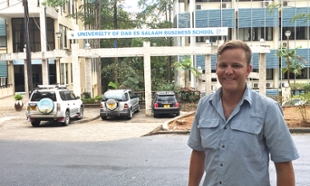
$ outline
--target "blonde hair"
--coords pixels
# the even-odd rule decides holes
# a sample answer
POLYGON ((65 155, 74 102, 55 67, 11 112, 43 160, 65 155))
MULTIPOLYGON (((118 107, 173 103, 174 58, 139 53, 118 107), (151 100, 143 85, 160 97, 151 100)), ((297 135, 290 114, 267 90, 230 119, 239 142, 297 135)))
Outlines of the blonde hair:
POLYGON ((249 46, 244 42, 240 40, 231 40, 226 42, 218 48, 217 57, 218 58, 225 50, 230 49, 240 49, 244 50, 246 57, 247 64, 250 65, 251 62, 252 52, 249 46))

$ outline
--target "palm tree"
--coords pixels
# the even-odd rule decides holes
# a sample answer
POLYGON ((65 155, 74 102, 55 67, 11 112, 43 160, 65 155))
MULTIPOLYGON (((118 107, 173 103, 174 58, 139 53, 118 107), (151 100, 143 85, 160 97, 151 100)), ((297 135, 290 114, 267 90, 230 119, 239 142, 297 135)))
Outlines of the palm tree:
POLYGON ((180 62, 175 62, 173 66, 177 68, 175 69, 181 69, 185 71, 184 74, 185 83, 185 87, 186 89, 187 77, 187 76, 189 72, 193 73, 193 74, 197 79, 197 77, 201 77, 202 73, 198 70, 198 68, 193 67, 192 64, 191 58, 190 56, 186 56, 180 60, 182 61, 180 62))
MULTIPOLYGON (((298 75, 302 72, 300 71, 306 66, 302 63, 306 63, 306 60, 301 56, 296 54, 296 51, 302 47, 300 46, 290 50, 286 47, 283 47, 277 50, 276 54, 279 58, 280 57, 284 58, 286 61, 287 67, 282 69, 282 70, 283 75, 285 73, 289 70, 289 71, 294 73, 294 83, 296 80, 296 75, 298 75)), ((289 73, 288 76, 288 83, 290 86, 289 77, 289 73)))

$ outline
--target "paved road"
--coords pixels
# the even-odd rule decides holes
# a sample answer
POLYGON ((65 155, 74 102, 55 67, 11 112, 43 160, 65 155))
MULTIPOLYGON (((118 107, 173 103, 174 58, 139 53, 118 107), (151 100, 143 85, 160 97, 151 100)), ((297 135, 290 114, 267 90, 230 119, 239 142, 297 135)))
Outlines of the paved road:
MULTIPOLYGON (((0 186, 34 186, 49 185, 58 186, 71 185, 78 186, 90 185, 119 186, 123 185, 130 186, 186 186, 188 177, 188 169, 190 153, 190 149, 186 144, 189 135, 157 135, 151 136, 109 141, 84 142, 52 141, 30 141, 8 140, 0 140, 0 186)), ((309 148, 310 134, 294 134, 293 136, 300 154, 301 158, 293 162, 296 176, 296 186, 310 186, 310 152, 309 148)), ((275 171, 273 163, 270 163, 271 179, 271 186, 275 186, 275 171)))

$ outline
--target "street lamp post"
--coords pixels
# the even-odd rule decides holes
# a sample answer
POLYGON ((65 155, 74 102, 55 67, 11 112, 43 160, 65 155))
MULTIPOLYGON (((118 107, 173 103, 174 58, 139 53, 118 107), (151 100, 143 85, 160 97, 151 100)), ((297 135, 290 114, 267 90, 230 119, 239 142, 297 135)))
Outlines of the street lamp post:
POLYGON ((285 31, 285 34, 287 38, 287 74, 288 78, 287 76, 288 81, 288 85, 290 85, 290 66, 289 51, 289 38, 291 34, 291 32, 292 31, 289 30, 285 31))
POLYGON ((62 33, 61 32, 57 32, 55 33, 58 39, 58 49, 60 49, 60 40, 62 33))

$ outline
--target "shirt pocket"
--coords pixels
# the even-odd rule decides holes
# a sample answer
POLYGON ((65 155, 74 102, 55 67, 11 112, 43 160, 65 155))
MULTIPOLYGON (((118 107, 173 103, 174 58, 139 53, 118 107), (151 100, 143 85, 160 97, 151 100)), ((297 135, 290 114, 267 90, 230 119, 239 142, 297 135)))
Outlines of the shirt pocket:
POLYGON ((207 119, 200 119, 199 121, 198 128, 200 132, 201 142, 203 147, 209 149, 216 149, 218 145, 219 141, 219 136, 220 128, 219 130, 220 120, 216 119, 211 119, 213 120, 207 119))
POLYGON ((230 150, 234 153, 241 154, 239 155, 244 156, 248 157, 251 156, 260 155, 261 154, 264 147, 264 141, 263 141, 261 133, 263 125, 263 121, 258 118, 250 118, 252 119, 244 120, 236 120, 231 122, 230 127, 232 130, 232 132, 229 138, 230 138, 230 150))

